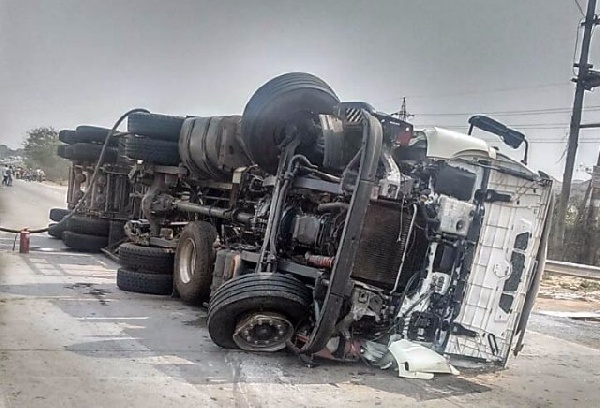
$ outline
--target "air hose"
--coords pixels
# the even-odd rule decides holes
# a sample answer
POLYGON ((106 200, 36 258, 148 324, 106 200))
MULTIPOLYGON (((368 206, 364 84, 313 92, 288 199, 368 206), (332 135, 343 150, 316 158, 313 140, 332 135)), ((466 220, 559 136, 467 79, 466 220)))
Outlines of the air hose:
MULTIPOLYGON (((150 113, 147 109, 137 108, 129 111, 122 115, 108 132, 105 141, 97 162, 95 166, 93 174, 90 180, 90 185, 94 184, 97 178, 105 157, 108 143, 115 134, 117 129, 121 124, 125 118, 134 113, 150 113)), ((69 214, 62 218, 60 222, 56 225, 65 225, 68 219, 72 217, 76 212, 90 196, 92 189, 88 188, 76 204, 69 214)), ((23 228, 19 229, 8 228, 0 226, 0 232, 16 233, 20 233, 26 230, 27 231, 32 234, 37 233, 43 233, 48 231, 48 227, 36 229, 23 228)))

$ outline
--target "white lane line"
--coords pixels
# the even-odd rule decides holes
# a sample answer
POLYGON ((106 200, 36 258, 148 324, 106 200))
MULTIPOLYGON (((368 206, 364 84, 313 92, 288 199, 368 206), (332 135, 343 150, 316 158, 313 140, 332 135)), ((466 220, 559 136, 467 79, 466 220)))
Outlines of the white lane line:
POLYGON ((77 318, 77 320, 146 320, 150 318, 148 317, 79 317, 81 318, 77 318))
POLYGON ((160 356, 156 356, 137 358, 131 359, 136 363, 156 365, 194 365, 195 363, 191 361, 177 356, 171 355, 162 355, 160 356))

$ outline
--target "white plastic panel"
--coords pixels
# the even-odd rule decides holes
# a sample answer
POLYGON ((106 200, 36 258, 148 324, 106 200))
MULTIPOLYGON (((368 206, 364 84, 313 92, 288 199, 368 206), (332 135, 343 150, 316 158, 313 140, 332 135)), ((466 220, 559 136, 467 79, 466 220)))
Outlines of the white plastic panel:
POLYGON ((496 150, 484 141, 473 136, 458 132, 442 128, 435 127, 424 131, 427 141, 427 157, 438 159, 455 159, 461 157, 479 158, 492 159, 496 158, 496 150))
MULTIPOLYGON (((508 358, 515 327, 522 310, 528 282, 534 266, 552 187, 492 170, 490 179, 489 188, 501 193, 511 193, 511 203, 501 202, 487 203, 479 244, 476 251, 461 310, 455 322, 478 333, 477 337, 451 335, 444 352, 451 354, 484 359, 505 364, 508 358), (514 250, 516 237, 523 233, 529 234, 526 248, 522 250, 514 250), (514 252, 519 255, 514 256, 525 263, 520 278, 510 262, 514 252), (516 274, 507 286, 512 286, 509 291, 504 286, 514 272, 516 274), (501 300, 504 293, 504 301, 501 308, 501 300), (505 301, 512 297, 512 302, 505 301)), ((525 235, 521 235, 521 243, 525 235)))

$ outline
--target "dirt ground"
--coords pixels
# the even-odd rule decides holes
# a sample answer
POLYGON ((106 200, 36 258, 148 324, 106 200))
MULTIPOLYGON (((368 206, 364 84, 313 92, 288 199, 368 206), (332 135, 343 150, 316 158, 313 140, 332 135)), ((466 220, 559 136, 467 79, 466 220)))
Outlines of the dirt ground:
POLYGON ((589 279, 562 275, 546 274, 542 280, 539 294, 534 310, 541 311, 576 312, 595 312, 600 310, 600 280, 589 279))

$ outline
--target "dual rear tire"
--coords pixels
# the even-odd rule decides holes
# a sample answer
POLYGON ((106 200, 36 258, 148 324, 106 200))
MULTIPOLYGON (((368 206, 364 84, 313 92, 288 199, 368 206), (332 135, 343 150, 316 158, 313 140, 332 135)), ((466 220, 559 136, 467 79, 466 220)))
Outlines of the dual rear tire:
POLYGON ((173 251, 167 248, 137 245, 132 243, 125 243, 119 247, 119 261, 121 265, 117 272, 117 285, 121 290, 133 292, 160 295, 170 295, 173 291, 173 251))

